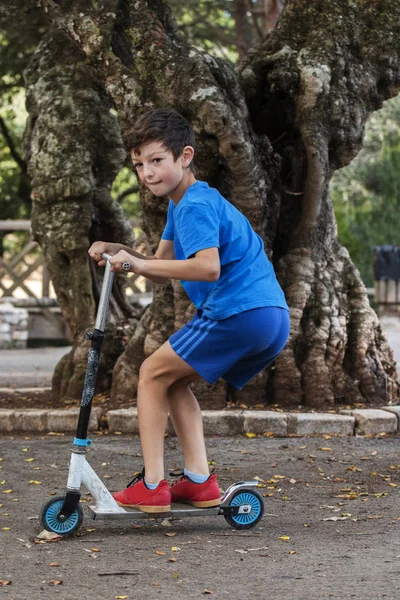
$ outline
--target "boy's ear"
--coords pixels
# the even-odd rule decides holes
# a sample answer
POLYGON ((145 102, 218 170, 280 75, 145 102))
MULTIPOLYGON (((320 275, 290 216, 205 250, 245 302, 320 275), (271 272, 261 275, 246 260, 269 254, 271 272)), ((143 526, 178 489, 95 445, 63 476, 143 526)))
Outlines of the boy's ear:
POLYGON ((193 159, 194 153, 194 148, 191 146, 185 146, 182 152, 181 158, 182 160, 182 165, 185 169, 189 166, 193 159))

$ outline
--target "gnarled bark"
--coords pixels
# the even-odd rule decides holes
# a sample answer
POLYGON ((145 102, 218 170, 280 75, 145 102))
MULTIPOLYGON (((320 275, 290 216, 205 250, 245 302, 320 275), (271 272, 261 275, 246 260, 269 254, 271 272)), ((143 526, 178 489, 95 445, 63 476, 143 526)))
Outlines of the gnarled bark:
MULTIPOLYGON (((25 148, 33 190, 32 225, 33 237, 39 242, 46 260, 60 306, 73 336, 73 350, 58 364, 53 381, 54 391, 61 396, 79 397, 86 368, 88 344, 85 340, 85 331, 94 325, 95 302, 98 298, 101 274, 89 264, 87 252, 90 241, 95 239, 120 240, 133 244, 132 230, 124 218, 120 207, 110 196, 111 185, 126 156, 117 119, 109 113, 110 102, 102 84, 95 72, 86 64, 83 52, 62 32, 56 30, 47 35, 39 45, 25 74, 27 86, 27 103, 30 115, 25 137, 25 148)), ((116 279, 114 299, 111 308, 109 330, 113 330, 122 318, 132 317, 132 309, 127 303, 121 290, 125 282, 122 276, 116 279)), ((110 385, 110 372, 123 347, 121 342, 108 345, 110 351, 103 356, 99 372, 98 389, 108 389, 110 385)))

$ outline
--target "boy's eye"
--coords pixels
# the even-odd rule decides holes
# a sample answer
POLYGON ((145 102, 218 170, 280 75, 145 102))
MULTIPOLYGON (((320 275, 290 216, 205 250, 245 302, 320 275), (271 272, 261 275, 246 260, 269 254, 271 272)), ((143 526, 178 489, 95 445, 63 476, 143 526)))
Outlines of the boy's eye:
POLYGON ((154 157, 153 162, 157 163, 161 162, 162 158, 155 158, 154 157))
POLYGON ((136 163, 135 165, 134 163, 134 168, 137 169, 141 168, 143 166, 142 163, 136 163))

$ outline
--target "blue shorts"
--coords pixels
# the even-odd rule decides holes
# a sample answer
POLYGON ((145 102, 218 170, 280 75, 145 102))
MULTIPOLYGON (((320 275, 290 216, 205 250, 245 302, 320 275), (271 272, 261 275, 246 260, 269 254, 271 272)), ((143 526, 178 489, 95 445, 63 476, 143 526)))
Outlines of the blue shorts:
POLYGON ((172 349, 203 378, 210 383, 214 383, 221 377, 237 389, 241 389, 246 383, 267 366, 277 357, 284 347, 288 339, 290 328, 290 318, 287 309, 275 307, 263 307, 242 312, 225 319, 216 321, 204 316, 199 309, 195 315, 184 327, 172 335, 169 339, 172 349))

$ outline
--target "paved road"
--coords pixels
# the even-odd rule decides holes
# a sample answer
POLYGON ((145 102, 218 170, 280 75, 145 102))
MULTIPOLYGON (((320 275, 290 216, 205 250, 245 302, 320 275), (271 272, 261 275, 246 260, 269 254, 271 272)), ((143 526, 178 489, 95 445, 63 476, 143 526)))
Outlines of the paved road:
POLYGON ((0 350, 0 363, 1 367, 0 378, 0 387, 31 387, 50 386, 54 368, 62 356, 68 352, 70 347, 57 347, 26 349, 22 350, 0 350))
MULTIPOLYGON (((255 599, 306 600, 365 598, 397 599, 400 570, 400 480, 399 437, 375 439, 361 438, 295 438, 285 439, 253 438, 208 439, 209 458, 216 461, 221 486, 225 487, 234 481, 257 476, 264 480, 266 516, 255 529, 245 532, 232 530, 222 516, 174 521, 169 528, 157 521, 123 522, 94 522, 86 518, 77 537, 53 543, 35 544, 34 540, 40 529, 36 518, 41 504, 53 493, 62 493, 67 476, 70 437, 0 438, 0 536, 1 554, 0 579, 12 581, 11 585, 0 588, 2 597, 15 600, 70 599, 82 597, 92 600, 110 600, 120 597, 130 600, 183 600, 208 596, 223 600, 255 599), (122 571, 134 572, 129 575, 114 574, 122 571), (60 585, 51 584, 51 580, 62 581, 60 585)), ((140 447, 138 438, 110 435, 96 438, 89 455, 89 461, 112 490, 124 486, 133 471, 141 469, 140 447)), ((169 470, 182 464, 175 439, 166 439, 166 465, 169 470)))

